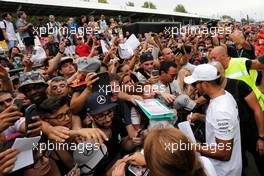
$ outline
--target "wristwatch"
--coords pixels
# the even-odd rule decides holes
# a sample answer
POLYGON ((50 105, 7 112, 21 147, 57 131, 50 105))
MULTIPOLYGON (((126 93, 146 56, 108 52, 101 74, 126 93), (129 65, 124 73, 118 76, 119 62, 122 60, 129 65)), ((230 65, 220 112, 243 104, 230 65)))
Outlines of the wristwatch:
POLYGON ((262 140, 263 142, 264 140, 264 136, 260 137, 262 136, 258 136, 258 139, 262 140))

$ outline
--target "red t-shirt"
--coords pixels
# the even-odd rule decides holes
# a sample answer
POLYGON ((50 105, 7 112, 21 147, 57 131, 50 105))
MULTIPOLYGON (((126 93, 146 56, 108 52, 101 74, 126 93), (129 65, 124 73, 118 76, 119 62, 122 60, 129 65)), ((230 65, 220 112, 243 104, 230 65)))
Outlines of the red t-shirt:
POLYGON ((81 45, 77 45, 76 48, 76 54, 80 56, 81 57, 87 57, 90 53, 90 48, 87 43, 85 43, 81 45))

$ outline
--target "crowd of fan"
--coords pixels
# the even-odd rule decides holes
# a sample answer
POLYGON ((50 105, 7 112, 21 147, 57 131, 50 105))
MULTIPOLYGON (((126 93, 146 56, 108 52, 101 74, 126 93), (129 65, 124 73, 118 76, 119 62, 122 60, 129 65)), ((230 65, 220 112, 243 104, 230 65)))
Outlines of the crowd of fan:
POLYGON ((102 14, 97 22, 93 16, 82 16, 78 25, 72 17, 65 23, 57 21, 53 15, 49 15, 49 22, 41 25, 49 29, 52 33, 47 32, 41 36, 34 32, 33 24, 27 21, 26 12, 19 11, 16 23, 13 24, 11 15, 7 13, 2 15, 0 39, 0 89, 0 175, 75 175, 103 175, 122 176, 131 174, 130 165, 149 169, 149 173, 154 176, 193 175, 230 175, 235 176, 244 175, 247 162, 246 151, 252 154, 259 173, 264 176, 264 99, 263 95, 264 89, 264 25, 232 23, 219 23, 218 27, 230 27, 233 32, 214 35, 201 33, 170 36, 167 32, 135 34, 141 45, 126 59, 119 51, 120 47, 132 34, 123 30, 113 17, 107 22, 102 14), (103 156, 99 161, 89 155, 82 157, 70 150, 58 150, 34 151, 34 164, 11 173, 19 151, 11 147, 16 138, 37 136, 41 134, 41 143, 98 143, 103 156), (156 97, 176 114, 173 120, 155 121, 149 120, 142 110, 137 106, 136 100, 152 99, 156 97), (190 144, 190 140, 177 128, 178 123, 190 120, 197 142, 196 149, 168 151, 165 144, 190 144), (99 79, 96 75, 107 71, 110 81, 111 93, 107 95, 103 92, 93 90, 95 84, 99 79), (32 104, 36 104, 38 115, 33 117, 31 123, 27 124, 25 118, 25 110, 32 104), (69 31, 80 27, 89 27, 90 31, 82 34, 73 34, 69 31), (200 145, 209 144, 216 144, 215 148, 204 148, 200 145), (107 98, 102 105, 97 99, 102 95, 107 98), (68 27, 68 32, 57 30, 62 27, 68 27), (16 100, 22 100, 21 108, 16 104, 16 100), (219 144, 224 144, 220 150, 219 144), (78 169, 74 167, 77 162, 78 169), (106 146, 106 152, 102 146, 106 146))

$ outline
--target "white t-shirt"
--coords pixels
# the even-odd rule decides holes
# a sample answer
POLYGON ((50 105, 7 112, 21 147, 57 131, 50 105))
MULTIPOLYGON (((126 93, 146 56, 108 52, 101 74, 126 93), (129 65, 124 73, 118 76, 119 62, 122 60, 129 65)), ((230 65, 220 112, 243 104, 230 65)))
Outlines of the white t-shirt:
POLYGON ((199 158, 204 168, 204 170, 207 176, 217 176, 216 170, 215 169, 212 163, 207 157, 201 156, 199 158))
POLYGON ((6 32, 9 40, 12 41, 18 40, 17 39, 15 32, 13 23, 5 20, 4 20, 0 22, 0 27, 1 29, 5 29, 6 32), (6 26, 4 25, 6 24, 6 26), (5 21, 5 24, 4 23, 5 21))
POLYGON ((176 96, 177 95, 181 92, 180 86, 179 85, 177 81, 175 80, 172 81, 172 82, 167 85, 165 85, 159 81, 158 83, 154 84, 154 87, 152 88, 159 90, 159 91, 169 93, 176 96))
POLYGON ((206 144, 211 145, 216 144, 216 138, 223 140, 229 140, 233 139, 233 147, 231 157, 229 161, 222 161, 210 158, 209 158, 213 165, 218 175, 219 176, 240 176, 242 169, 241 146, 240 130, 239 123, 238 111, 236 102, 233 97, 229 92, 225 91, 225 94, 210 100, 210 103, 207 110, 206 117, 206 144))
POLYGON ((3 132, 6 137, 16 132, 20 132, 21 125, 25 122, 25 118, 23 117, 20 118, 20 119, 15 122, 12 126, 8 126, 10 127, 8 128, 3 132))

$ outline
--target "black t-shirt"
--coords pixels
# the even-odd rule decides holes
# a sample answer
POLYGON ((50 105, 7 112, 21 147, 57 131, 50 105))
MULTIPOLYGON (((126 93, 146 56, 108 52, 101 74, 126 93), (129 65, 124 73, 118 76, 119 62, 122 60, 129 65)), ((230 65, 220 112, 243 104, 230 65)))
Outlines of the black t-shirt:
POLYGON ((124 126, 126 126, 130 124, 131 124, 131 115, 130 110, 128 104, 124 101, 119 99, 113 103, 115 103, 119 104, 114 108, 114 110, 115 116, 119 118, 117 119, 121 122, 120 123, 124 124, 124 126))
POLYGON ((244 57, 252 60, 256 58, 254 50, 254 47, 252 46, 251 45, 252 49, 253 50, 242 49, 244 48, 237 50, 235 46, 236 45, 227 45, 228 55, 231 57, 235 58, 244 57))
MULTIPOLYGON (((86 84, 84 85, 72 88, 73 95, 75 92, 76 94, 76 92, 81 94, 85 89, 86 88, 86 84)), ((84 120, 86 116, 86 112, 85 105, 84 108, 77 114, 80 116, 81 120, 84 120)))
POLYGON ((244 82, 240 80, 231 79, 227 79, 227 84, 225 90, 232 94, 237 103, 238 107, 240 122, 240 127, 242 143, 248 141, 248 139, 254 139, 258 136, 256 122, 254 117, 254 113, 245 100, 245 99, 252 91, 252 89, 244 82))
MULTIPOLYGON (((126 127, 124 123, 123 124, 121 116, 122 117, 121 113, 117 112, 117 110, 119 111, 121 107, 121 106, 118 105, 114 110, 114 115, 111 129, 112 131, 112 135, 108 142, 107 140, 105 143, 105 144, 107 148, 107 156, 101 160, 95 169, 95 173, 94 176, 100 176, 105 175, 105 174, 112 166, 115 162, 116 159, 119 159, 120 155, 122 155, 121 143, 121 139, 127 136, 126 127)), ((118 101, 120 102, 114 102, 121 105, 122 103, 122 101, 118 101)))

